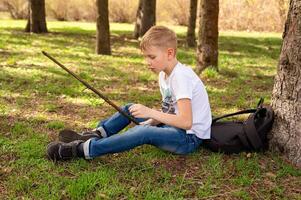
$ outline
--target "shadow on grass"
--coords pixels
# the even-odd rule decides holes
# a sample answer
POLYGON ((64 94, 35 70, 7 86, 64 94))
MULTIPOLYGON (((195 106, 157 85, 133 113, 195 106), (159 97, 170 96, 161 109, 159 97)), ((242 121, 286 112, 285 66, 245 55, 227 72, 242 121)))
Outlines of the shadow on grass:
POLYGON ((267 56, 273 59, 277 59, 278 57, 274 56, 280 54, 280 48, 279 48, 282 42, 283 41, 279 38, 273 38, 269 37, 265 38, 255 38, 247 37, 227 36, 220 36, 219 39, 219 50, 222 51, 227 51, 232 57, 231 53, 235 52, 239 52, 244 58, 247 54, 248 55, 255 58, 263 56, 267 56))

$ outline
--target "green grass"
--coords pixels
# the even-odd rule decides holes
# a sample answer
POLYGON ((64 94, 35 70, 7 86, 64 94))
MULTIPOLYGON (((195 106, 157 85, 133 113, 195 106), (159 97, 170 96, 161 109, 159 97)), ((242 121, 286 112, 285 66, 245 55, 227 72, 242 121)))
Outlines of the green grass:
MULTIPOLYGON (((23 33, 26 21, 0 20, 0 199, 189 199, 300 199, 301 171, 295 168, 285 161, 282 156, 272 152, 230 155, 217 154, 202 149, 188 156, 175 156, 147 145, 139 147, 129 152, 103 156, 92 161, 74 160, 66 163, 60 162, 55 164, 47 160, 45 154, 46 145, 57 138, 58 131, 65 127, 80 130, 94 128, 98 120, 111 115, 114 110, 41 54, 42 49, 47 51, 102 92, 119 105, 131 102, 142 103, 159 109, 160 101, 160 94, 157 87, 157 77, 147 70, 140 52, 138 41, 131 39, 132 24, 111 24, 112 40, 112 56, 94 55, 95 43, 95 24, 79 22, 47 22, 50 33, 40 35, 23 33)), ((264 97, 266 103, 270 103, 274 77, 276 70, 281 44, 281 34, 271 33, 221 32, 219 40, 219 72, 207 68, 201 76, 206 85, 214 116, 256 106, 259 97, 264 97)), ((185 27, 174 27, 179 37, 179 60, 195 67, 195 50, 185 46, 185 27)))

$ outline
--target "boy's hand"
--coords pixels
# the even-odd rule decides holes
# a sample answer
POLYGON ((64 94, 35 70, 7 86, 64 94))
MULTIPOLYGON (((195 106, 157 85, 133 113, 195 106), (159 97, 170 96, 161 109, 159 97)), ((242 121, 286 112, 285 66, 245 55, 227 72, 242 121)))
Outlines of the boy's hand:
POLYGON ((160 122, 154 119, 148 119, 148 120, 141 122, 140 125, 146 125, 155 126, 159 124, 160 122))
POLYGON ((130 112, 134 117, 139 118, 151 118, 151 115, 152 109, 145 106, 141 104, 133 104, 129 109, 130 112))

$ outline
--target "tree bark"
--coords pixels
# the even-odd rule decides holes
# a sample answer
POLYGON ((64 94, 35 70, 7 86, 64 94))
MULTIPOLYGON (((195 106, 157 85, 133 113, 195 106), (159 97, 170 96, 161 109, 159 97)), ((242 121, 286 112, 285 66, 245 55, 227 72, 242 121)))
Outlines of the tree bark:
POLYGON ((156 24, 156 0, 139 0, 139 6, 138 6, 136 23, 134 33, 133 35, 136 39, 143 36, 152 26, 156 24))
POLYGON ((187 33, 187 43, 188 47, 194 47, 196 46, 195 35, 196 20, 197 10, 197 1, 199 0, 190 0, 190 4, 189 19, 187 33))
POLYGON ((40 33, 44 33, 48 32, 46 24, 45 2, 45 1, 46 0, 29 0, 29 15, 27 24, 25 30, 27 32, 40 33))
POLYGON ((97 7, 97 25, 96 44, 96 54, 98 54, 111 55, 110 38, 109 16, 108 5, 108 0, 98 0, 96 1, 97 7))
POLYGON ((210 66, 218 70, 218 24, 219 4, 219 0, 200 0, 199 31, 198 35, 197 58, 197 67, 196 69, 197 73, 201 73, 206 67, 210 66))
POLYGON ((301 0, 291 0, 289 8, 288 17, 285 25, 285 29, 283 35, 283 40, 280 57, 278 65, 278 70, 274 84, 272 100, 272 104, 275 114, 275 121, 270 136, 270 148, 284 153, 293 163, 299 167, 301 167, 301 38, 301 0))
POLYGON ((139 0, 139 2, 136 15, 136 20, 135 27, 133 35, 134 38, 138 39, 139 37, 140 30, 142 21, 142 14, 143 0, 139 0))

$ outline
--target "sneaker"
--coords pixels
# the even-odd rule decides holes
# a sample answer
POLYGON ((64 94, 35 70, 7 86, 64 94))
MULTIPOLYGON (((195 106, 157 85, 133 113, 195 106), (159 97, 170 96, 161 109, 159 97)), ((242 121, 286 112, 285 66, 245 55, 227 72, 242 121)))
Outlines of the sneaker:
POLYGON ((54 161, 65 160, 69 160, 73 158, 77 158, 84 157, 83 147, 82 143, 85 141, 77 140, 69 143, 57 142, 52 142, 48 144, 47 149, 47 156, 50 160, 54 161))
POLYGON ((79 140, 86 141, 91 138, 102 138, 100 131, 97 130, 93 131, 89 131, 81 133, 78 133, 72 130, 66 129, 65 129, 59 132, 59 134, 58 139, 59 137, 59 141, 66 143, 73 142, 71 141, 79 140))

